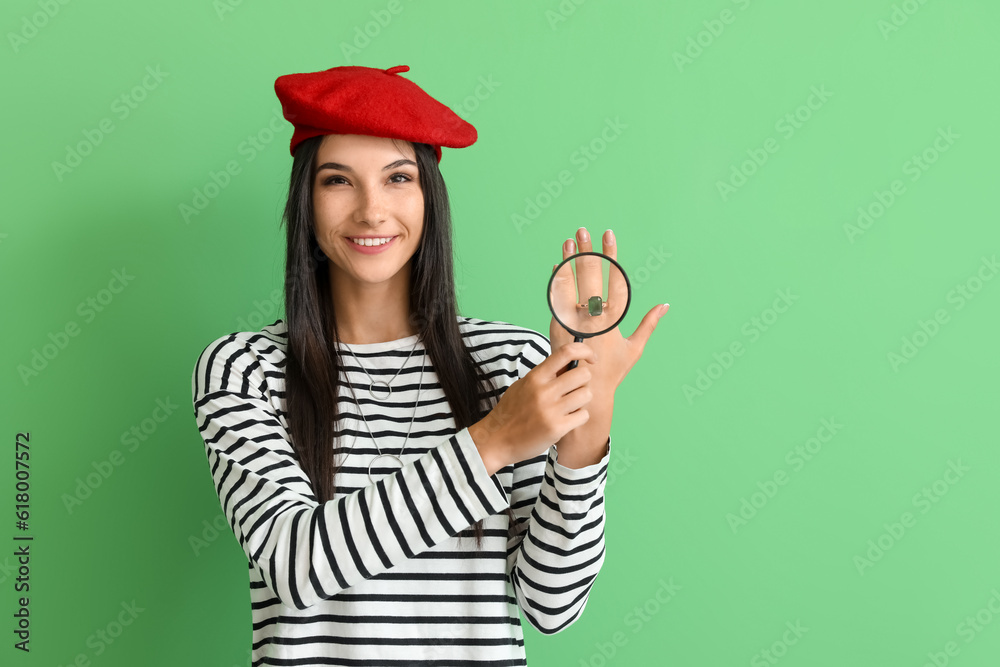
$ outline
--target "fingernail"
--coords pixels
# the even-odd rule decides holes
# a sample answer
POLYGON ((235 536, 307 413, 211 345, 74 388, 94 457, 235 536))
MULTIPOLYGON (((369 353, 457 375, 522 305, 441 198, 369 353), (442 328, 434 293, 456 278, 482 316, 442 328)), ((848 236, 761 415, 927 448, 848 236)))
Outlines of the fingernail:
POLYGON ((614 234, 612 230, 608 229, 606 232, 606 236, 608 244, 610 245, 614 245, 615 243, 615 238, 614 234))
POLYGON ((581 242, 586 242, 590 240, 589 234, 585 228, 582 227, 578 229, 578 234, 580 238, 581 242))
POLYGON ((661 305, 660 310, 660 314, 661 316, 666 313, 669 308, 669 305, 670 304, 666 303, 661 305))
POLYGON ((567 252, 572 252, 574 248, 574 241, 571 239, 567 239, 564 243, 564 250, 567 252))

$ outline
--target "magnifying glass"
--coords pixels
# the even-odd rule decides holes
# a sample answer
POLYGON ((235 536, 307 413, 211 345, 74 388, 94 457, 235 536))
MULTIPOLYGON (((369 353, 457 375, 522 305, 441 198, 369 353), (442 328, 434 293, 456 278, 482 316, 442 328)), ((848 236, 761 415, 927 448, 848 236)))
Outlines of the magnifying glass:
MULTIPOLYGON (((630 284, 624 270, 616 260, 599 252, 588 251, 578 253, 566 258, 554 270, 548 285, 548 304, 557 322, 573 335, 575 342, 582 342, 584 338, 601 335, 615 328, 624 318, 630 304, 631 294, 630 284)), ((578 364, 578 360, 573 359, 566 370, 574 369, 578 364)))

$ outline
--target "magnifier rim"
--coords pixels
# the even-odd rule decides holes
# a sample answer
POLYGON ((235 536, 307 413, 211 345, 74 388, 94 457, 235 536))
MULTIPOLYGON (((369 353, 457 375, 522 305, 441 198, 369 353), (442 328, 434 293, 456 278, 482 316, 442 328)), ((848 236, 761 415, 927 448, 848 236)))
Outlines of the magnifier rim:
POLYGON ((579 338, 586 338, 604 334, 618 326, 627 314, 631 299, 631 287, 627 274, 622 266, 613 258, 603 253, 595 251, 583 251, 569 256, 560 262, 553 271, 548 282, 546 295, 548 306, 557 322, 570 333, 579 338), (619 320, 604 330, 591 333, 582 333, 568 327, 558 316, 551 302, 552 284, 562 265, 571 260, 584 255, 596 255, 605 258, 617 267, 625 281, 627 296, 626 303, 619 320))

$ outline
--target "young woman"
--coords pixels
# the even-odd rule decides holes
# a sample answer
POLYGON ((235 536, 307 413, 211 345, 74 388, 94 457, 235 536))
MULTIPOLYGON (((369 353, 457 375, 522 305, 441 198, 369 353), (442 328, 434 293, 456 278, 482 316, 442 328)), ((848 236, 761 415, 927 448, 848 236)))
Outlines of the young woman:
MULTIPOLYGON (((286 316, 256 332, 237 332, 216 339, 201 352, 191 378, 194 410, 220 504, 248 560, 253 628, 252 665, 527 665, 518 611, 542 633, 557 633, 579 618, 605 557, 603 504, 614 390, 638 359, 664 308, 653 307, 629 340, 616 331, 577 344, 553 319, 548 337, 523 326, 462 316, 456 310, 448 197, 439 167, 442 146, 461 147, 475 142, 476 130, 400 74, 407 66, 383 70, 353 66, 280 77, 275 86, 286 117, 296 127, 290 148, 293 158, 287 203, 286 316)), ((604 235, 603 253, 616 257, 613 234, 604 235)), ((591 248, 583 227, 576 233, 580 251, 591 248)), ((563 249, 564 257, 577 251, 571 240, 563 249)))

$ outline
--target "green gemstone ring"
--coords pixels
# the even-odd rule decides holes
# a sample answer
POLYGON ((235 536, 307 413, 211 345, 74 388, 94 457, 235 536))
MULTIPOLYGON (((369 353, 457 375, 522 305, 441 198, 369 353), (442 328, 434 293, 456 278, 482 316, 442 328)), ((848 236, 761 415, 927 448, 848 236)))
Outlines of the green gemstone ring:
POLYGON ((603 313, 603 309, 607 304, 607 302, 602 300, 601 296, 591 296, 586 304, 578 304, 578 308, 587 308, 590 316, 598 316, 603 313))

